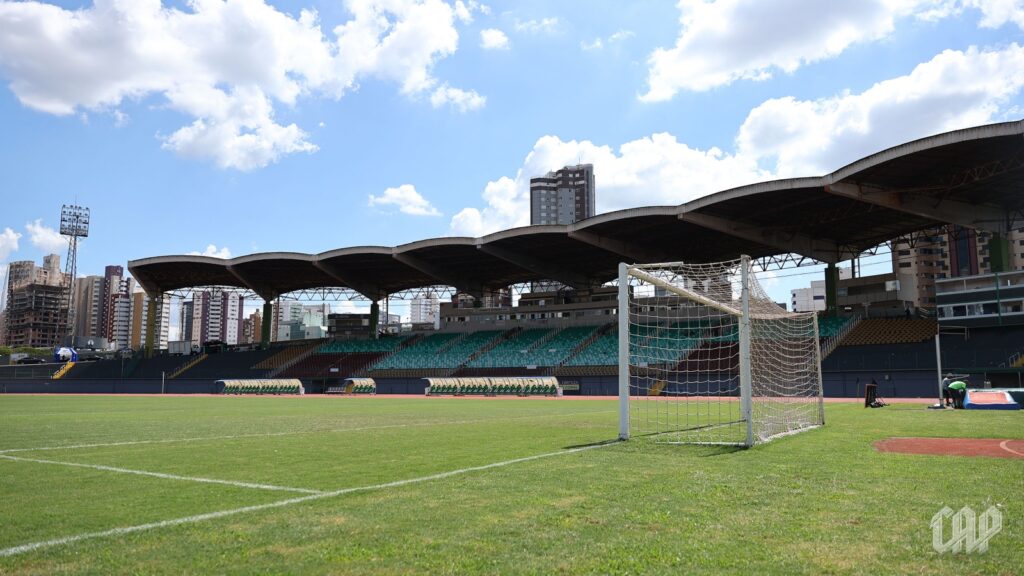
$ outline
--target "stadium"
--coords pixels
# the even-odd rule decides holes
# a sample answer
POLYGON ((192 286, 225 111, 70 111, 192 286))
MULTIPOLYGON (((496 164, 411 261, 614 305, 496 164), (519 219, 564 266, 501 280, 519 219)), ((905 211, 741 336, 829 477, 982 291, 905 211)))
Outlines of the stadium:
POLYGON ((571 224, 521 227, 478 238, 445 237, 396 246, 344 247, 317 254, 271 252, 226 259, 198 256, 155 256, 127 264, 152 303, 166 295, 231 289, 263 302, 265 318, 282 299, 339 294, 372 302, 370 314, 336 315, 329 338, 275 342, 266 321, 258 344, 230 347, 214 341, 186 354, 155 349, 152 304, 144 350, 131 357, 0 367, 3 492, 20 503, 0 530, 0 569, 18 573, 70 571, 304 572, 887 573, 1013 573, 1023 560, 1020 492, 1024 445, 1019 408, 1024 399, 1024 274, 1006 270, 993 286, 960 286, 942 294, 937 307, 970 305, 990 290, 997 293, 995 319, 876 306, 873 317, 841 299, 837 266, 885 243, 912 242, 946 228, 984 230, 1005 244, 1024 216, 1024 121, 952 131, 880 151, 824 176, 771 181, 721 192, 677 206, 652 206, 607 213, 571 224), (933 518, 952 495, 962 495, 979 512, 995 505, 1001 523, 986 555, 941 555, 932 552, 933 518), (785 312, 759 286, 755 272, 805 263, 825 265, 826 311, 801 314, 785 312), (380 302, 428 291, 448 295, 438 325, 379 331, 380 302), (925 410, 942 398, 939 382, 947 371, 969 381, 968 410, 925 410), (909 453, 884 442, 919 437, 946 439, 932 451, 909 453))

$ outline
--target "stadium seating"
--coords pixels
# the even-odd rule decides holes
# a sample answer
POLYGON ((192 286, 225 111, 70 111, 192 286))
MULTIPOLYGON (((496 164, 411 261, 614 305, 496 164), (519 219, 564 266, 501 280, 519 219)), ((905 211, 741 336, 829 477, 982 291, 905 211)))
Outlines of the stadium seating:
POLYGON ((5 366, 0 366, 0 378, 9 379, 51 379, 54 373, 61 368, 64 364, 50 363, 44 364, 36 364, 5 366))
POLYGON ((253 369, 252 366, 277 353, 275 350, 256 350, 254 351, 232 352, 225 352, 209 355, 201 362, 183 371, 177 378, 192 379, 222 379, 228 377, 243 378, 263 378, 270 371, 253 369))
POLYGON ((935 320, 927 319, 894 319, 865 319, 858 323, 842 341, 842 346, 890 344, 921 342, 933 339, 937 331, 937 324, 935 320))
POLYGON ((256 363, 252 368, 259 370, 273 370, 285 364, 291 360, 321 345, 322 341, 315 341, 297 345, 286 346, 282 348, 271 348, 274 354, 256 363))
POLYGON ((457 333, 436 333, 428 336, 404 348, 385 358, 373 366, 373 370, 394 369, 398 370, 405 369, 415 369, 429 365, 438 354, 444 350, 462 335, 457 333))
POLYGON ((592 337, 598 328, 593 326, 565 328, 525 353, 519 358, 520 366, 559 366, 579 347, 592 337))
POLYGON ((480 368, 508 367, 513 366, 526 366, 522 361, 523 356, 536 344, 553 333, 553 329, 547 328, 536 328, 523 330, 502 341, 492 348, 481 354, 467 364, 467 367, 480 368))
POLYGON ((468 334, 458 339, 449 347, 426 359, 421 368, 435 368, 456 369, 468 362, 472 355, 492 344, 502 335, 502 331, 481 331, 468 334))
POLYGON ((836 336, 849 324, 855 319, 852 317, 828 316, 819 316, 818 321, 818 328, 819 338, 827 338, 836 336))
POLYGON ((613 366, 618 364, 618 335, 614 325, 607 328, 605 332, 592 341, 589 346, 584 348, 566 362, 565 366, 613 366))

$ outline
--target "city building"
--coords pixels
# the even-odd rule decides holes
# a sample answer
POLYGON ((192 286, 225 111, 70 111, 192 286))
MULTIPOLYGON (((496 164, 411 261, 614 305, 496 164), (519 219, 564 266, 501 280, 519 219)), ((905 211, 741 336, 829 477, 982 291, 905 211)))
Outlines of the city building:
POLYGON ((273 312, 271 331, 272 339, 278 341, 301 339, 297 334, 301 333, 304 310, 302 303, 294 300, 277 300, 272 304, 273 312), (297 323, 298 328, 293 328, 293 323, 297 323))
MULTIPOLYGON (((809 288, 792 289, 789 310, 793 312, 800 312, 823 311, 826 309, 826 283, 824 280, 812 281, 809 288)), ((839 268, 839 274, 840 280, 851 278, 851 269, 847 268, 839 268)))
POLYGON ((415 325, 420 324, 430 324, 436 328, 439 327, 439 321, 440 317, 439 313, 440 301, 436 293, 431 292, 425 296, 418 296, 410 301, 410 322, 415 325))
POLYGON ((238 291, 217 289, 195 290, 191 304, 191 323, 187 326, 189 339, 193 345, 203 346, 207 342, 218 341, 232 345, 240 343, 240 339, 244 333, 243 328, 244 297, 238 291))
POLYGON ((530 225, 561 224, 569 224, 592 216, 596 214, 595 180, 592 163, 565 167, 564 168, 546 173, 544 176, 531 178, 530 183, 531 216, 530 225))
POLYGON ((73 301, 74 311, 74 319, 73 336, 91 338, 101 337, 104 331, 101 327, 101 312, 104 300, 103 294, 104 280, 102 276, 93 275, 79 278, 74 281, 73 301))
POLYGON ((1003 272, 1024 270, 1024 229, 1013 230, 1006 235, 1006 254, 1001 253, 1002 242, 996 242, 993 233, 955 226, 933 230, 929 234, 918 234, 912 244, 905 239, 893 243, 893 270, 898 273, 913 276, 916 280, 915 306, 936 307, 936 280, 983 275, 998 271, 1003 272))
POLYGON ((260 343, 262 332, 262 318, 260 310, 257 310, 252 313, 244 320, 243 329, 243 343, 251 344, 260 343))
POLYGON ((9 263, 6 304, 6 345, 13 347, 25 346, 40 347, 49 347, 59 343, 67 316, 67 303, 64 297, 67 275, 60 270, 60 255, 52 254, 45 257, 43 267, 37 267, 33 261, 18 261, 9 263))
POLYGON ((181 302, 179 313, 179 341, 192 342, 193 324, 193 318, 194 304, 192 300, 181 302))
MULTIPOLYGON (((132 296, 132 313, 130 347, 135 350, 140 350, 145 346, 147 335, 149 298, 142 289, 137 289, 132 296)), ((166 294, 156 300, 155 332, 154 345, 155 350, 164 350, 168 348, 170 322, 171 295, 166 294)))

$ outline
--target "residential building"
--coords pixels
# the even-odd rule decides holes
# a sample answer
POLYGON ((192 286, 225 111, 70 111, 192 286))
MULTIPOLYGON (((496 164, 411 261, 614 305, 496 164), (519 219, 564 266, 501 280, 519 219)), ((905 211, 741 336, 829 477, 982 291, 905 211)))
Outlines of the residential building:
POLYGON ((67 315, 67 306, 64 291, 67 275, 61 271, 59 255, 53 254, 45 257, 43 267, 37 267, 33 261, 10 262, 8 269, 8 286, 6 316, 6 345, 13 347, 23 346, 48 347, 55 345, 62 339, 62 331, 67 315))
POLYGON ((73 296, 74 304, 74 320, 73 335, 88 338, 102 337, 104 331, 101 325, 101 319, 104 299, 103 295, 104 277, 94 275, 79 278, 75 280, 73 296))
POLYGON ((244 298, 238 291, 217 289, 195 290, 191 304, 191 326, 187 326, 189 339, 193 345, 203 346, 206 342, 220 341, 226 344, 239 344, 243 333, 243 322, 244 298))
POLYGON ((549 172, 543 176, 531 178, 530 183, 531 214, 530 225, 561 224, 568 224, 596 215, 595 179, 592 164, 580 164, 549 172))
POLYGON ((432 324, 436 329, 439 325, 439 317, 440 300, 436 293, 431 292, 424 297, 422 296, 415 298, 410 301, 410 322, 413 324, 432 324))
POLYGON ((930 234, 917 235, 912 246, 908 241, 897 241, 893 247, 893 272, 913 276, 917 282, 915 306, 936 307, 936 280, 989 274, 1002 267, 1003 271, 1024 270, 1024 229, 1010 231, 1006 236, 1007 253, 1003 267, 1000 255, 993 254, 993 233, 955 226, 949 226, 948 229, 936 229, 930 234))
POLYGON ((244 320, 243 329, 243 343, 253 344, 261 342, 262 329, 262 318, 260 310, 257 310, 252 313, 244 320))
MULTIPOLYGON (((132 313, 130 347, 135 350, 142 349, 146 343, 148 323, 148 310, 150 303, 150 298, 141 289, 137 289, 132 296, 132 313)), ((155 330, 154 347, 157 351, 168 349, 171 303, 171 296, 166 294, 156 300, 155 330)))

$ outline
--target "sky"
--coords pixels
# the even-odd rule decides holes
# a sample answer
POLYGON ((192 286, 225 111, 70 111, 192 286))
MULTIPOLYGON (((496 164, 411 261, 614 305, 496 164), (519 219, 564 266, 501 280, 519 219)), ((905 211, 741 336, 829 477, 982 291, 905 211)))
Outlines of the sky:
MULTIPOLYGON (((104 266, 150 256, 193 253, 230 257, 265 251, 320 252, 346 246, 395 245, 438 236, 474 236, 529 223, 528 178, 568 164, 594 163, 598 213, 636 206, 678 204, 727 188, 776 178, 821 175, 891 145, 953 129, 1024 117, 1024 0, 748 0, 612 1, 334 0, 110 0, 47 2, 0 1, 0 265, 68 250, 57 229, 62 203, 91 208, 91 234, 80 244, 78 274, 101 274, 104 266)), ((763 276, 777 300, 822 275, 799 268, 763 276)), ((887 273, 887 255, 866 262, 864 273, 887 273)))

